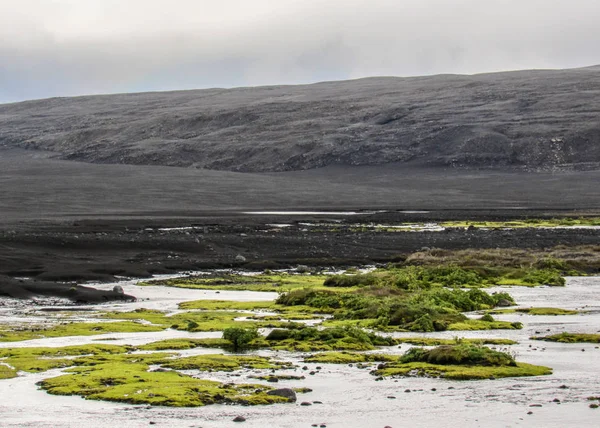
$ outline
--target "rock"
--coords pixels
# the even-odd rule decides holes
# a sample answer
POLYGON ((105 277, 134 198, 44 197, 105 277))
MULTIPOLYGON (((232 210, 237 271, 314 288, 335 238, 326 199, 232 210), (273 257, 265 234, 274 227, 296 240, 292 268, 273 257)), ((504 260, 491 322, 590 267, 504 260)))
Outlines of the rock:
POLYGON ((497 302, 496 306, 499 307, 508 307, 513 305, 514 304, 506 299, 501 299, 497 302))
POLYGON ((246 418, 242 416, 237 416, 232 420, 235 422, 242 422, 246 421, 246 418))
POLYGON ((124 291, 122 287, 118 285, 115 285, 113 288, 113 292, 123 295, 124 293, 124 291))
POLYGON ((275 389, 267 392, 267 395, 270 395, 283 397, 288 399, 288 401, 292 402, 296 402, 297 398, 295 391, 290 388, 281 388, 279 389, 275 389))
POLYGON ((299 405, 304 406, 310 406, 313 404, 309 402, 303 402, 299 405))
POLYGON ((409 389, 405 389, 404 393, 405 391, 405 393, 409 393, 412 391, 409 389))
POLYGON ((235 256, 235 261, 239 263, 243 263, 246 262, 246 257, 240 254, 239 254, 235 256))
POLYGON ((310 272, 310 268, 308 266, 304 265, 298 265, 296 268, 296 272, 301 273, 308 273, 310 272))
POLYGON ((313 404, 324 404, 320 401, 313 401, 313 404))
POLYGON ((309 375, 314 375, 317 373, 315 371, 311 371, 310 373, 309 371, 309 375))
POLYGON ((279 382, 279 379, 276 377, 271 377, 267 378, 267 381, 272 383, 276 383, 279 382))
POLYGON ((396 399, 396 397, 394 396, 389 396, 386 398, 391 399, 396 399))

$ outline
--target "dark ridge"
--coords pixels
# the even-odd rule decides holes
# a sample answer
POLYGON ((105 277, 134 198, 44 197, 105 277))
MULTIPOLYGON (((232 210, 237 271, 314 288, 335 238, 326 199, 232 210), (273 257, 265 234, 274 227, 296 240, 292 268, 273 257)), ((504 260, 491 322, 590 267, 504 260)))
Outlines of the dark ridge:
POLYGON ((0 105, 0 147, 44 151, 55 158, 101 164, 159 165, 245 172, 264 172, 304 170, 333 165, 376 165, 392 163, 438 166, 516 169, 533 171, 598 170, 600 163, 600 66, 566 70, 539 70, 473 75, 445 75, 406 78, 384 77, 308 85, 164 92, 59 98, 0 105))

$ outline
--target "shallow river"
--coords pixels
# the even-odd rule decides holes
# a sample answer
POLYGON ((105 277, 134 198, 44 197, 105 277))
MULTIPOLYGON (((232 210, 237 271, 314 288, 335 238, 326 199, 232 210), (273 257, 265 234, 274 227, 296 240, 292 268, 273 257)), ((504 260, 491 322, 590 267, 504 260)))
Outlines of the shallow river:
MULTIPOLYGON (((599 349, 594 344, 561 344, 528 340, 531 335, 557 333, 564 331, 592 333, 600 331, 600 278, 568 278, 566 287, 546 288, 503 287, 496 290, 509 291, 521 306, 544 306, 586 310, 584 314, 568 316, 535 316, 514 314, 498 315, 496 319, 523 322, 524 330, 476 332, 449 332, 414 335, 437 337, 497 337, 517 340, 520 344, 509 347, 519 361, 552 367, 555 373, 549 376, 478 381, 453 381, 415 378, 375 380, 368 369, 338 365, 319 364, 323 368, 312 377, 299 368, 288 373, 306 374, 305 380, 279 382, 278 387, 310 387, 314 392, 298 395, 298 403, 249 407, 221 405, 181 409, 141 406, 85 400, 78 397, 52 396, 38 389, 35 384, 42 379, 60 374, 58 370, 0 381, 0 427, 144 427, 150 424, 167 427, 298 427, 309 427, 313 424, 324 424, 328 427, 466 427, 577 427, 598 426, 600 411, 588 408, 587 396, 600 396, 599 349), (231 422, 236 415, 247 417, 246 422, 238 424, 231 422), (300 406, 302 401, 320 401, 324 404, 300 406)), ((174 311, 180 301, 203 299, 243 300, 271 300, 276 293, 238 292, 191 290, 162 287, 140 287, 131 282, 121 283, 126 292, 140 297, 141 301, 131 304, 115 304, 101 309, 130 310, 140 307, 174 311)), ((219 337, 220 333, 169 332, 116 334, 97 336, 41 339, 18 343, 18 346, 60 346, 88 343, 141 344, 170 337, 219 337), (105 337, 116 339, 109 342, 96 342, 105 337)), ((273 355, 303 365, 298 354, 261 351, 260 355, 273 355)), ((240 378, 225 373, 209 374, 209 379, 242 381, 252 372, 244 372, 240 378)), ((388 353, 402 353, 411 346, 404 345, 381 350, 388 353)), ((218 353, 222 350, 187 350, 185 354, 218 353)), ((10 347, 16 344, 0 343, 0 347, 10 347)), ((315 370, 316 364, 308 364, 309 370, 315 370)))

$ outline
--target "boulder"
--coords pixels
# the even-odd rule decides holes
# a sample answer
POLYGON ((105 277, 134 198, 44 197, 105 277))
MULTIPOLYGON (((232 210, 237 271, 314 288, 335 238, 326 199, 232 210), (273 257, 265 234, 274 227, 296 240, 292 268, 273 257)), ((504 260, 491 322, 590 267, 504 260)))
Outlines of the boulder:
POLYGON ((297 399, 295 391, 290 388, 281 388, 279 389, 275 389, 267 392, 268 395, 278 396, 286 398, 291 402, 296 402, 297 399))

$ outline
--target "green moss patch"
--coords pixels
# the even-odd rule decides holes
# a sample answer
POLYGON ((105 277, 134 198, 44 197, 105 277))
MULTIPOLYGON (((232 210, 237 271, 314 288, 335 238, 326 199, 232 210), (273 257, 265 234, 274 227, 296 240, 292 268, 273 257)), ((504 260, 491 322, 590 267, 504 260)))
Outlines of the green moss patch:
POLYGON ((149 281, 141 284, 146 286, 159 285, 183 288, 202 289, 237 290, 260 291, 288 291, 296 288, 315 287, 322 287, 327 276, 323 275, 299 274, 293 274, 284 273, 280 274, 240 275, 231 274, 229 275, 208 275, 162 280, 149 281))
POLYGON ((496 314, 521 313, 531 315, 546 315, 550 316, 569 315, 575 315, 581 313, 576 310, 571 310, 558 308, 546 307, 533 307, 531 308, 526 308, 504 309, 495 309, 489 313, 496 314))
POLYGON ((389 362, 398 360, 400 356, 393 356, 393 355, 369 353, 345 352, 327 352, 323 353, 320 353, 308 356, 304 358, 304 362, 309 363, 347 364, 352 363, 381 362, 389 362))
POLYGON ((496 339, 492 338, 472 339, 463 338, 445 339, 422 337, 413 337, 409 338, 396 338, 397 343, 405 343, 420 346, 429 346, 452 345, 460 343, 465 343, 477 345, 510 345, 517 344, 517 342, 509 339, 496 339))
POLYGON ((0 364, 0 379, 8 379, 12 378, 17 377, 17 370, 11 367, 9 367, 3 364, 0 364))
POLYGON ((538 376, 551 374, 552 370, 548 367, 538 366, 522 363, 517 363, 516 366, 503 366, 495 367, 477 366, 443 365, 424 363, 400 363, 396 364, 387 364, 385 368, 376 370, 374 374, 380 376, 403 377, 439 377, 454 380, 478 380, 508 377, 538 376))
POLYGON ((561 334, 549 335, 550 336, 531 337, 532 340, 539 340, 555 342, 564 343, 600 343, 600 334, 594 334, 572 333, 559 333, 561 334))
POLYGON ((108 363, 90 367, 84 367, 72 373, 42 381, 39 385, 50 394, 61 395, 78 395, 88 399, 111 401, 135 404, 144 404, 179 407, 193 407, 219 403, 229 403, 249 405, 269 404, 287 402, 285 398, 265 394, 270 388, 258 385, 236 385, 198 379, 172 371, 148 371, 148 365, 141 363, 108 363))
POLYGON ((266 311, 286 314, 292 314, 296 313, 303 314, 312 314, 319 313, 315 308, 308 306, 300 306, 292 307, 278 304, 273 301, 248 301, 244 302, 213 300, 198 300, 196 301, 190 301, 179 304, 180 309, 188 310, 197 309, 208 311, 222 310, 245 311, 266 311))
POLYGON ((56 348, 45 347, 33 348, 10 348, 0 349, 0 362, 7 364, 19 371, 36 372, 41 372, 56 368, 63 368, 73 365, 73 359, 68 357, 86 355, 107 355, 124 353, 132 349, 130 347, 106 345, 81 345, 56 348))
POLYGON ((155 327, 160 329, 171 328, 184 331, 196 332, 219 331, 232 327, 251 328, 264 328, 285 327, 289 325, 289 321, 263 320, 259 319, 249 320, 237 320, 246 316, 248 314, 238 311, 191 311, 179 313, 169 317, 166 313, 160 311, 143 309, 139 309, 129 312, 110 312, 103 315, 106 318, 122 320, 138 320, 152 323, 155 327))
POLYGON ((120 322, 92 322, 88 323, 80 322, 64 323, 52 325, 5 325, 0 325, 0 342, 10 342, 53 337, 82 336, 97 335, 111 333, 126 333, 147 332, 162 331, 164 327, 139 323, 130 321, 124 321, 120 322))
POLYGON ((232 371, 239 370, 243 368, 252 369, 279 369, 292 367, 292 363, 277 362, 265 357, 214 354, 212 355, 202 355, 177 359, 163 363, 162 366, 178 370, 222 371, 232 371))
POLYGON ((472 319, 469 319, 464 321, 456 323, 451 324, 448 326, 448 330, 455 331, 470 331, 487 330, 504 329, 511 330, 522 329, 523 325, 519 322, 493 321, 488 321, 472 319))
POLYGON ((231 346, 231 343, 227 340, 219 338, 205 338, 201 339, 168 339, 149 343, 138 347, 138 349, 146 351, 177 350, 184 350, 198 348, 225 348, 231 346))

